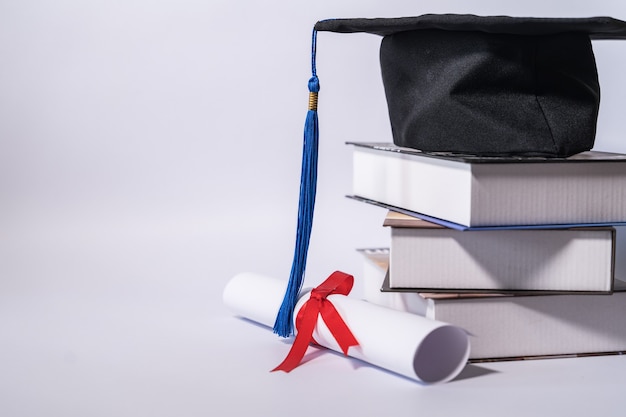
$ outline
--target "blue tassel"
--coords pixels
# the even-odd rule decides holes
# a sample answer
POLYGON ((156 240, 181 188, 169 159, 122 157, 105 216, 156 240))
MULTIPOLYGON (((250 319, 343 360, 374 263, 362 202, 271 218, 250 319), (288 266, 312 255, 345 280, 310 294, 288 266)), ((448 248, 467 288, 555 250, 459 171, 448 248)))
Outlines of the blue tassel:
POLYGON ((309 105, 304 128, 304 139, 302 157, 301 180, 300 186, 296 240, 293 260, 287 289, 272 331, 282 337, 288 337, 293 333, 292 318, 304 278, 308 249, 312 227, 316 190, 319 135, 317 107, 317 95, 320 88, 316 70, 315 58, 316 52, 316 40, 317 32, 313 29, 312 44, 312 76, 309 81, 308 86, 310 92, 309 97, 309 105))

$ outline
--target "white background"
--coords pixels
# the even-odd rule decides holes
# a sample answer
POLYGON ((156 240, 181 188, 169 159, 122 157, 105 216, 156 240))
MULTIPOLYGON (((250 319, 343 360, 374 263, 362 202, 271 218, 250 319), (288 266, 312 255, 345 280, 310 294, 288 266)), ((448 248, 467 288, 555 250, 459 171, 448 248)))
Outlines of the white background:
MULTIPOLYGON (((468 413, 488 412, 527 415, 540 409, 575 413, 617 412, 611 400, 614 385, 626 382, 616 369, 626 369, 621 357, 510 363, 474 368, 457 382, 428 388, 333 354, 324 354, 288 375, 267 372, 281 360, 289 345, 268 330, 234 318, 221 304, 221 292, 229 277, 248 270, 287 279, 294 243, 303 123, 307 104, 311 29, 316 20, 338 17, 388 17, 450 12, 489 15, 580 17, 606 15, 626 20, 626 3, 619 0, 491 1, 286 1, 0 0, 0 416, 110 416, 295 415, 315 414, 315 399, 338 414, 342 406, 364 415, 417 415, 421 409, 451 412, 463 404, 468 413), (531 399, 508 410, 501 409, 525 397, 531 399), (575 401, 587 392, 586 402, 575 401)), ((355 248, 386 246, 388 236, 381 226, 383 211, 343 198, 350 191, 351 155, 345 140, 391 140, 378 65, 378 37, 371 35, 321 34, 318 39, 321 140, 317 207, 306 282, 313 285, 337 268, 355 275, 358 281, 363 262, 355 248)), ((626 43, 619 41, 594 42, 602 94, 596 150, 626 152, 623 104, 626 43)))

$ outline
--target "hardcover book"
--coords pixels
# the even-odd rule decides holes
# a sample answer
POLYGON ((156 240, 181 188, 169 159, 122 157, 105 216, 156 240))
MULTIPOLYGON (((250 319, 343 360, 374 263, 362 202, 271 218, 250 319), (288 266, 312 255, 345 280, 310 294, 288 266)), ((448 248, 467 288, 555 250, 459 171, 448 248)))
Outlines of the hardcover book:
POLYGON ((548 228, 593 225, 607 225, 626 224, 626 155, 595 151, 583 152, 567 158, 521 157, 476 157, 445 153, 426 153, 385 143, 348 142, 353 148, 353 191, 351 197, 419 217, 457 229, 480 228, 548 228))
POLYGON ((443 227, 417 218, 389 211, 383 224, 391 229, 389 269, 389 290, 435 291, 440 292, 570 292, 606 293, 611 292, 614 274, 616 233, 613 227, 566 228, 561 229, 460 231, 443 227))
POLYGON ((368 301, 455 325, 465 329, 470 335, 471 349, 470 362, 530 359, 550 357, 620 354, 626 353, 626 321, 620 319, 626 314, 626 282, 615 280, 613 293, 608 295, 566 294, 529 295, 488 293, 462 294, 443 293, 387 292, 389 275, 379 268, 376 273, 370 269, 367 284, 372 285, 376 282, 382 285, 382 294, 368 301))
POLYGON ((463 327, 471 336, 471 360, 497 360, 570 355, 593 355, 626 352, 626 321, 621 319, 626 313, 626 288, 622 282, 615 281, 615 293, 608 295, 505 295, 497 296, 482 295, 468 296, 445 294, 421 294, 429 302, 426 317, 463 327))

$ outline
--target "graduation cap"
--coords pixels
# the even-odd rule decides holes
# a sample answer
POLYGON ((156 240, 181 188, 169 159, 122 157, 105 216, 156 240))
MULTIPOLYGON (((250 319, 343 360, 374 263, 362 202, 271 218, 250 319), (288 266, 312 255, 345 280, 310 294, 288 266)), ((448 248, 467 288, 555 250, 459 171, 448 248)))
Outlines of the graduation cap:
POLYGON ((381 36, 380 65, 394 144, 427 152, 447 152, 481 156, 522 156, 565 157, 591 149, 594 143, 600 99, 600 89, 591 40, 626 39, 626 22, 608 17, 572 18, 545 18, 443 14, 429 14, 415 17, 338 19, 322 20, 314 25, 312 48, 312 76, 309 82, 310 97, 305 132, 296 247, 288 289, 274 328, 279 335, 286 336, 291 333, 291 317, 304 272, 314 206, 318 142, 317 95, 319 87, 315 63, 317 32, 368 33, 381 36))

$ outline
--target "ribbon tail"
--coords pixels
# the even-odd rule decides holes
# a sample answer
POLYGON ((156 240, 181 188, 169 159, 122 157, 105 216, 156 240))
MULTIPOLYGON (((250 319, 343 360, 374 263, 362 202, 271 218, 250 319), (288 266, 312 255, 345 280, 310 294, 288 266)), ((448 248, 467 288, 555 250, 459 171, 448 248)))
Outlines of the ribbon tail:
POLYGON ((307 350, 314 330, 317 322, 318 313, 314 310, 316 306, 312 303, 307 302, 307 304, 302 308, 314 309, 308 312, 300 323, 295 339, 285 359, 275 368, 270 372, 279 371, 290 372, 299 365, 307 350))
POLYGON ((351 331, 334 306, 329 300, 324 300, 324 304, 320 311, 320 313, 329 330, 339 345, 343 353, 347 356, 350 347, 359 345, 358 341, 351 331))

